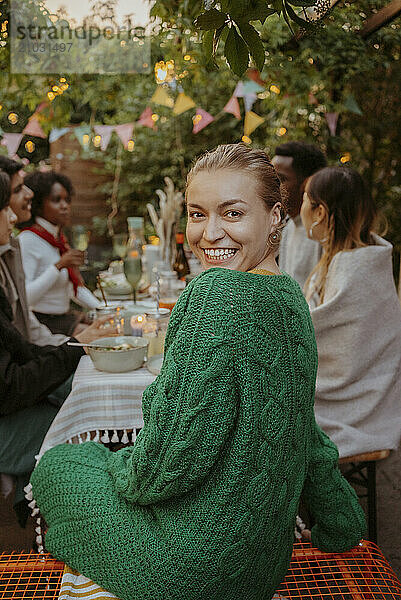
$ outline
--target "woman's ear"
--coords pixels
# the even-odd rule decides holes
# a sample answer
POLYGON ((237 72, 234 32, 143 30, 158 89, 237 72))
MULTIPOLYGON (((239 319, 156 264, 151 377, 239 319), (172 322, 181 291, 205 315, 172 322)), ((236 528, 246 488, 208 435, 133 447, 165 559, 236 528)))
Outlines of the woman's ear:
POLYGON ((271 210, 271 219, 272 225, 279 225, 281 222, 281 211, 282 207, 280 203, 279 202, 275 204, 271 210))
POLYGON ((326 208, 323 204, 319 204, 317 208, 316 209, 316 220, 320 223, 325 223, 327 220, 328 216, 328 212, 326 208))

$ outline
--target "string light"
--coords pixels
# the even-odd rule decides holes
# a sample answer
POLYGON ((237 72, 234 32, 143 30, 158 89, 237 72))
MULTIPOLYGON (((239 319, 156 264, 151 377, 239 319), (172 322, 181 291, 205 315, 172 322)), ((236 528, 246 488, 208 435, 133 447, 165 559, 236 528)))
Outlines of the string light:
POLYGON ((157 122, 159 118, 159 115, 155 113, 154 112, 151 116, 153 122, 157 122))
POLYGON ((55 97, 55 94, 53 92, 49 91, 47 94, 48 97, 50 101, 53 101, 55 97))
POLYGON ((246 135, 243 135, 241 139, 242 139, 242 141, 246 144, 250 144, 252 140, 251 139, 251 138, 246 135))
POLYGON ((349 152, 345 152, 340 158, 340 161, 343 165, 351 160, 351 154, 349 152))
POLYGON ((287 129, 284 127, 280 127, 277 132, 278 137, 279 136, 282 136, 286 134, 287 133, 287 129))
POLYGON ((89 143, 90 136, 87 134, 83 134, 82 140, 84 145, 88 145, 89 143))
POLYGON ((171 81, 174 77, 174 72, 175 66, 173 60, 168 60, 167 62, 162 61, 156 62, 154 70, 157 84, 171 81))
POLYGON ((95 135, 93 142, 95 147, 100 147, 102 138, 101 137, 100 135, 95 135))
POLYGON ((134 140, 130 139, 127 144, 127 147, 128 151, 132 152, 134 149, 135 144, 134 140))
POLYGON ((199 123, 202 119, 202 115, 200 114, 198 114, 194 116, 193 119, 192 118, 194 124, 195 124, 199 123))
POLYGON ((270 91, 276 94, 280 94, 280 89, 277 85, 273 84, 269 87, 270 91))
POLYGON ((312 64, 310 65, 314 64, 314 59, 311 57, 309 58, 308 59, 309 64, 312 64))
POLYGON ((8 119, 11 124, 13 125, 17 123, 19 119, 18 115, 14 112, 10 112, 8 115, 8 119))
POLYGON ((25 143, 25 148, 28 153, 32 153, 35 149, 35 143, 33 141, 29 140, 25 143))
POLYGON ((62 83, 66 82, 66 78, 64 77, 62 77, 58 80, 62 83))
POLYGON ((185 62, 186 61, 190 61, 191 60, 191 56, 188 54, 187 53, 184 57, 185 62))

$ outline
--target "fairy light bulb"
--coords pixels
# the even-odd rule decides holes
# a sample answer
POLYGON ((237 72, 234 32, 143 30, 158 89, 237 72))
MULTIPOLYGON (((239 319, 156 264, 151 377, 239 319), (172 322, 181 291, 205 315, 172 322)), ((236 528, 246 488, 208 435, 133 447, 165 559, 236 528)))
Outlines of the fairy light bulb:
POLYGON ((243 135, 241 139, 242 139, 242 141, 246 144, 250 144, 252 140, 251 139, 249 136, 245 135, 243 135))
POLYGON ((280 94, 280 89, 277 85, 273 84, 269 87, 270 91, 276 94, 280 94))
POLYGON ((35 148, 35 143, 33 141, 29 140, 25 143, 25 148, 28 153, 30 153, 34 152, 35 148))
POLYGON ((135 144, 134 139, 133 141, 132 139, 128 141, 127 146, 127 150, 131 152, 134 150, 135 144))
POLYGON ((8 115, 8 121, 13 125, 14 125, 18 122, 19 118, 17 114, 18 113, 12 112, 11 111, 8 115))
POLYGON ((95 135, 93 141, 95 147, 100 147, 102 138, 101 137, 100 135, 95 135))

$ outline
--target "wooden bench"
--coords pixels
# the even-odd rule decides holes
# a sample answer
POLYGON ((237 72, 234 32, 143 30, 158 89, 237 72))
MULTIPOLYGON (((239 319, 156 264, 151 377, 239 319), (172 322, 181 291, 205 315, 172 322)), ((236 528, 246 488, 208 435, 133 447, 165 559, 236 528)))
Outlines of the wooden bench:
POLYGON ((387 458, 391 450, 385 449, 342 458, 338 462, 350 466, 343 471, 344 478, 367 491, 358 495, 360 498, 367 497, 368 525, 368 536, 370 541, 377 543, 377 517, 376 494, 376 465, 377 461, 387 458))

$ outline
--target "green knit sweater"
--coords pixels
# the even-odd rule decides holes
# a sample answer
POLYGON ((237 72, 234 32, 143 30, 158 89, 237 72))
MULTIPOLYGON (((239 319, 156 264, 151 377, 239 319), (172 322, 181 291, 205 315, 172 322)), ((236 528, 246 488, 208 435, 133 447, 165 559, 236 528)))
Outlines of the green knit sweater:
POLYGON ((161 373, 143 394, 144 426, 134 446, 113 453, 94 441, 78 445, 61 445, 46 452, 32 476, 33 494, 49 527, 45 547, 53 554, 123 600, 269 600, 287 571, 292 549, 295 519, 301 492, 316 522, 312 532, 313 543, 323 550, 344 551, 357 544, 365 532, 365 522, 355 494, 337 470, 338 450, 315 424, 313 405, 317 360, 315 340, 308 308, 297 283, 287 275, 270 276, 213 268, 199 275, 183 292, 172 313, 165 344, 165 357, 161 373))

